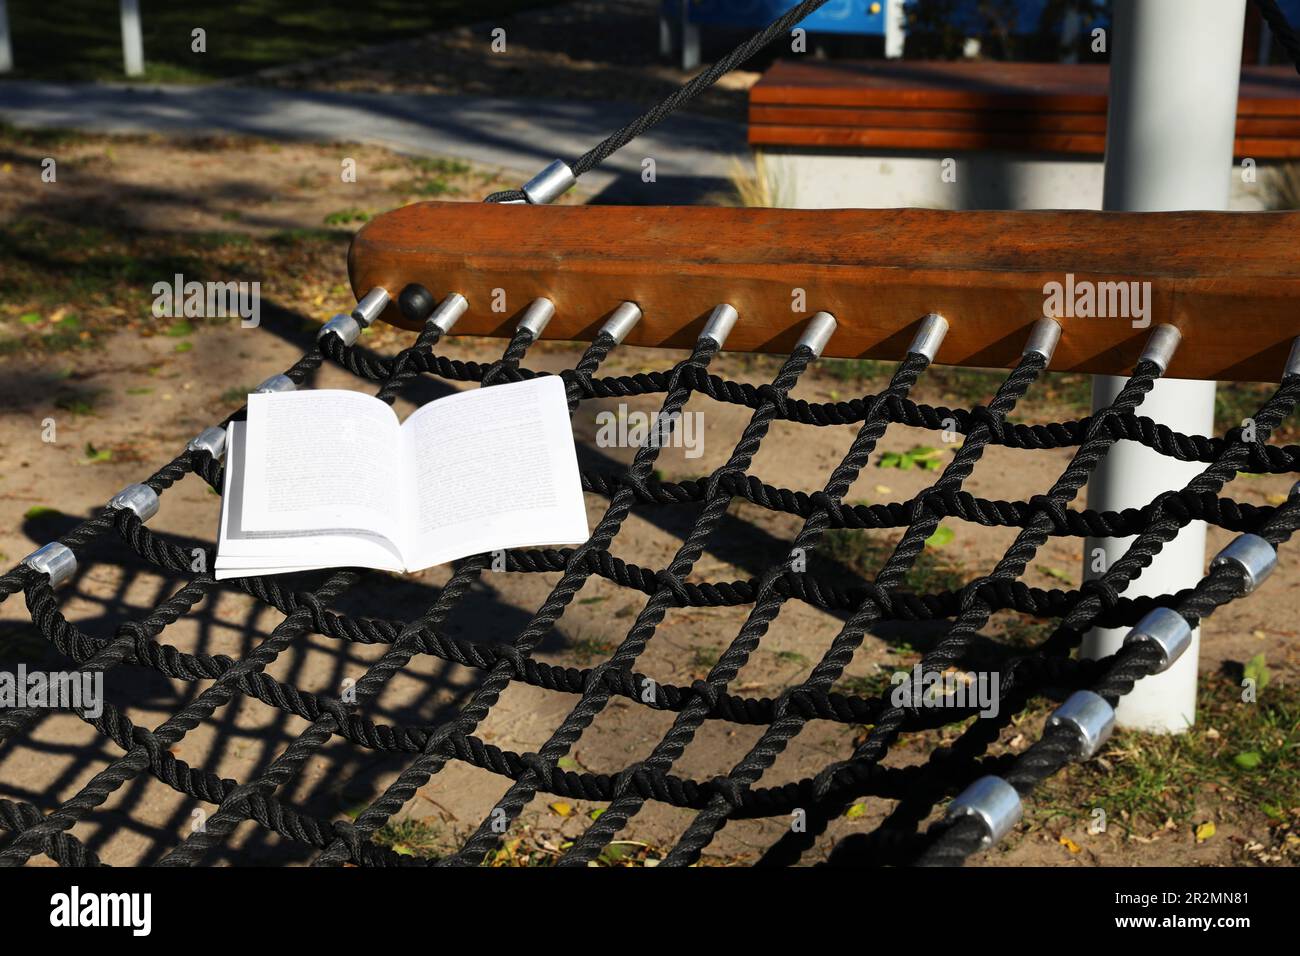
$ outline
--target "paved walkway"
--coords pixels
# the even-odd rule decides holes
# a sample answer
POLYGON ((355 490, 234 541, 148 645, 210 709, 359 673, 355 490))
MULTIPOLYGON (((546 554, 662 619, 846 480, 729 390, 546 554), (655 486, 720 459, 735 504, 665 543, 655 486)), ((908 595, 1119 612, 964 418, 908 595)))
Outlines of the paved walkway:
MULTIPOLYGON (((4 82, 0 84, 0 119, 16 126, 77 129, 91 132, 238 133, 270 137, 375 143, 408 153, 450 156, 518 171, 522 180, 556 157, 572 160, 639 113, 641 108, 627 103, 504 99, 436 95, 321 92, 224 85, 192 86, 149 86, 4 82)), ((690 202, 725 184, 734 158, 747 154, 743 125, 705 117, 680 115, 671 117, 583 178, 582 186, 605 201, 657 204, 690 202), (643 183, 640 170, 646 156, 656 161, 657 183, 643 183)))

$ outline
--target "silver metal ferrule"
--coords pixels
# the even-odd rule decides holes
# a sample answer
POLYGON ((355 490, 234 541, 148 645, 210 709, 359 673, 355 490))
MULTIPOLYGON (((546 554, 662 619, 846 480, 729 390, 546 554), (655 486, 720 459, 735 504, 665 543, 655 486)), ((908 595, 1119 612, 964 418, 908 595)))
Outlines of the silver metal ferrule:
POLYGON ((1045 366, 1049 366, 1062 334, 1062 328, 1056 320, 1048 317, 1040 318, 1032 327, 1029 338, 1021 355, 1036 353, 1043 357, 1045 366))
POLYGON ((724 303, 714 307, 699 336, 700 339, 707 338, 712 339, 721 349, 725 344, 726 340, 738 320, 738 314, 735 308, 728 304, 724 303))
POLYGON ((277 374, 267 379, 263 382, 255 389, 255 393, 259 394, 264 393, 287 392, 296 390, 297 386, 289 376, 282 374, 277 374))
POLYGON ((1022 818, 1023 808, 1018 792, 1008 783, 999 777, 990 775, 980 778, 969 786, 952 801, 948 808, 946 816, 950 821, 966 816, 973 816, 983 824, 985 831, 983 843, 986 848, 1003 839, 1022 818))
POLYGON ((543 297, 534 299, 525 310, 524 314, 517 327, 519 329, 526 329, 530 331, 535 341, 540 339, 544 330, 555 313, 555 307, 549 299, 543 297))
POLYGON ((389 292, 381 287, 375 287, 365 294, 351 313, 352 317, 365 328, 371 325, 379 316, 387 306, 390 300, 389 292))
POLYGON ((1300 337, 1297 337, 1293 342, 1289 355, 1284 368, 1283 377, 1300 374, 1300 337))
POLYGON ((933 361, 949 329, 949 324, 943 316, 937 313, 930 313, 924 316, 912 342, 908 349, 908 353, 922 355, 929 361, 933 361))
POLYGON ((566 192, 576 184, 577 178, 567 164, 557 158, 521 187, 530 204, 549 204, 566 192))
POLYGON ((77 569, 77 560, 72 550, 58 541, 46 544, 23 559, 23 564, 48 576, 51 587, 57 586, 72 576, 77 569))
POLYGON ((155 490, 145 483, 135 483, 128 485, 111 498, 108 503, 109 508, 132 510, 142 522, 147 521, 159 511, 159 498, 155 490))
POLYGON ((447 334, 468 308, 468 302, 463 295, 454 292, 447 295, 438 305, 426 320, 426 324, 437 328, 440 334, 447 334))
POLYGON ((1277 551, 1267 540, 1256 534, 1244 533, 1239 536, 1217 554, 1210 563, 1211 570, 1217 567, 1230 564, 1236 564, 1243 570, 1245 578, 1245 593, 1253 592, 1273 571, 1277 564, 1277 551))
POLYGON ((1148 360, 1157 364, 1162 375, 1166 372, 1171 361, 1181 341, 1181 333, 1175 326, 1168 324, 1160 324, 1152 331, 1139 360, 1148 360))
POLYGON ((805 346, 809 348, 815 357, 820 357, 837 327, 836 321, 830 313, 823 311, 819 311, 811 317, 799 339, 796 346, 805 346))
POLYGON ((200 434, 188 442, 187 447, 190 451, 206 450, 213 459, 220 460, 224 455, 226 440, 226 429, 216 426, 208 426, 200 434))
POLYGON ((610 336, 615 342, 621 344, 642 317, 642 311, 636 304, 630 301, 625 301, 616 307, 599 331, 610 336))
POLYGON ((1125 637, 1123 644, 1151 643, 1161 651, 1162 659, 1155 672, 1159 673, 1168 670, 1192 643, 1192 628, 1183 616, 1170 608, 1161 607, 1153 610, 1141 619, 1125 637))
POLYGON ((318 334, 318 338, 323 338, 329 334, 334 334, 347 346, 353 345, 357 340, 361 331, 361 324, 351 315, 339 313, 334 316, 322 326, 318 334))
POLYGON ((1047 727, 1065 726, 1073 730, 1077 743, 1077 759, 1089 760, 1096 754, 1111 736, 1115 722, 1115 709, 1101 696, 1089 690, 1079 690, 1070 695, 1049 717, 1047 727))

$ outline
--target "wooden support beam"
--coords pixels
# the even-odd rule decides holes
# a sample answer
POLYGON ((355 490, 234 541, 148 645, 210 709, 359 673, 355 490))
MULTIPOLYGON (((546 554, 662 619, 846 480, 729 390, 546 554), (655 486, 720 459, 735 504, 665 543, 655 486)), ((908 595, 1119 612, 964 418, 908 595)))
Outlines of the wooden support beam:
MULTIPOLYGON (((1074 211, 803 210, 696 207, 536 206, 422 202, 379 216, 356 234, 348 257, 352 284, 358 296, 379 285, 395 297, 408 282, 419 282, 440 297, 454 291, 466 296, 470 307, 454 329, 457 334, 506 336, 533 297, 548 297, 557 308, 545 338, 590 341, 607 315, 623 300, 635 301, 645 316, 626 342, 646 346, 690 347, 713 305, 728 301, 741 315, 726 347, 739 351, 787 353, 810 313, 826 309, 840 322, 825 355, 898 360, 923 314, 939 311, 952 325, 937 361, 962 366, 1011 367, 1018 359, 1028 327, 1048 311, 1065 328, 1052 369, 1127 374, 1154 324, 1173 323, 1185 337, 1169 371, 1171 377, 1277 382, 1292 340, 1300 334, 1300 212, 1230 213, 1211 212, 1113 213, 1074 211), (506 312, 492 311, 498 290, 504 290, 506 312)), ((392 304, 383 318, 410 328, 392 304)))

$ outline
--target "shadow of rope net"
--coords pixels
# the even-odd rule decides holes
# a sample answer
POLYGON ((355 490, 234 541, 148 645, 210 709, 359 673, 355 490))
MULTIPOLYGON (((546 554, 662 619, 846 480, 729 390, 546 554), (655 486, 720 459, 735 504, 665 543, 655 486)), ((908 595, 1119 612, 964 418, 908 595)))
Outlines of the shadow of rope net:
MULTIPOLYGON (((1280 547, 1300 523, 1300 495, 1275 508, 1238 504, 1220 493, 1240 470, 1290 474, 1300 469, 1300 448, 1268 445, 1267 438, 1300 401, 1300 376, 1288 375, 1255 414, 1249 442, 1240 428, 1219 439, 1176 434, 1140 415, 1141 401, 1162 373, 1162 363, 1143 358, 1109 408, 1077 422, 1030 426, 1006 421, 1044 372, 1047 355, 1029 349, 986 405, 958 411, 915 404, 908 396, 929 365, 927 350, 911 350, 882 392, 846 402, 810 404, 789 395, 816 355, 800 344, 769 384, 753 388, 708 373, 719 343, 702 336, 691 354, 663 373, 603 378, 597 373, 617 342, 603 331, 563 377, 571 412, 590 399, 657 394, 668 421, 696 396, 751 411, 726 463, 703 480, 672 483, 654 478, 660 443, 646 442, 623 471, 583 469, 583 489, 609 501, 589 540, 578 548, 512 551, 505 556, 505 572, 560 574, 548 595, 507 643, 454 636, 446 622, 492 562, 487 554, 457 562, 448 581, 410 621, 344 614, 336 606, 364 572, 334 570, 314 590, 294 591, 274 576, 217 582, 195 567, 193 544, 153 533, 133 508, 107 506, 57 539, 74 556, 113 540, 158 572, 183 583, 141 616, 115 621, 111 637, 93 637, 65 617, 50 575, 24 563, 0 577, 0 600, 24 600, 38 634, 83 673, 135 668, 195 685, 182 706, 155 727, 140 726, 111 704, 84 720, 114 754, 68 799, 51 809, 37 798, 0 801, 0 863, 19 866, 41 853, 62 865, 97 865, 97 852, 70 832, 132 783, 150 777, 214 809, 200 829, 162 851, 161 865, 202 864, 249 821, 321 865, 424 866, 478 865, 505 838, 521 811, 539 792, 607 805, 560 858, 561 865, 584 865, 598 856, 648 801, 686 809, 692 819, 662 865, 692 864, 729 820, 800 816, 807 825, 786 831, 762 856, 764 866, 796 863, 847 805, 865 797, 894 803, 876 831, 840 841, 831 863, 958 863, 1002 834, 977 813, 951 813, 922 829, 943 801, 992 776, 1021 797, 1071 760, 1089 756, 1074 725, 1057 721, 1024 753, 991 756, 988 751, 1016 714, 1049 689, 1095 693, 1111 707, 1143 677, 1165 666, 1167 645, 1136 639, 1105 660, 1076 660, 1070 655, 1093 626, 1122 627, 1171 612, 1188 628, 1253 587, 1250 562, 1218 560, 1196 587, 1169 596, 1128 598, 1122 593, 1183 526, 1200 519, 1280 547), (887 696, 848 696, 832 689, 870 628, 880 622, 938 622, 943 634, 917 665, 928 673, 968 667, 980 629, 998 612, 1010 610, 1052 621, 1055 627, 1040 645, 1004 657, 995 717, 980 717, 922 765, 889 768, 882 763, 900 736, 967 721, 978 708, 899 706, 887 696), (507 790, 456 853, 435 861, 400 855, 371 839, 427 782, 454 760, 500 776, 507 790), (939 430, 954 423, 966 440, 929 489, 908 501, 850 507, 842 500, 891 423, 939 430), (733 683, 786 601, 839 612, 846 618, 808 674, 774 698, 745 698, 733 683), (306 722, 241 782, 186 763, 175 751, 188 733, 215 720, 238 698, 306 722), (643 597, 633 624, 608 658, 585 670, 550 665, 533 658, 585 582, 595 576, 643 597), (1165 456, 1204 465, 1196 479, 1139 509, 1102 513, 1068 507, 1108 448, 1122 438, 1141 442, 1165 456), (688 580, 710 536, 738 500, 803 519, 783 558, 752 579, 698 584, 688 580), (638 670, 638 662, 670 608, 732 606, 748 609, 745 621, 703 679, 679 687, 638 670), (309 760, 337 744, 402 760, 401 772, 348 821, 297 806, 288 791, 309 760), (956 591, 912 594, 902 584, 942 518, 1019 530, 995 568, 956 591), (820 490, 810 495, 768 485, 747 470, 773 422, 811 426, 852 425, 857 435, 820 490), (615 698, 670 715, 671 727, 641 759, 612 773, 574 772, 561 766, 598 714, 615 698), (168 645, 166 629, 227 589, 245 594, 280 620, 237 657, 168 645), (1048 490, 1023 502, 991 501, 967 494, 962 487, 990 444, 1027 449, 1072 448, 1071 460, 1048 490), (434 722, 385 721, 374 705, 381 691, 419 656, 470 668, 478 678, 434 722), (1051 536, 1136 536, 1123 558, 1075 591, 1043 591, 1017 580, 1051 536), (486 742, 477 732, 512 681, 568 698, 572 707, 535 752, 513 753, 486 742), (346 696, 307 692, 266 672, 312 634, 334 643, 383 648, 346 696), (903 531, 874 580, 846 586, 803 568, 830 529, 903 531), (637 567, 609 553, 633 506, 689 509, 694 518, 673 559, 663 568, 637 567), (764 786, 764 774, 811 720, 868 726, 855 748, 807 779, 764 786), (761 728, 756 741, 724 775, 697 781, 673 772, 684 751, 709 721, 761 728)), ((378 357, 327 331, 285 374, 299 386, 327 360, 377 385, 388 403, 421 375, 490 387, 539 375, 522 365, 534 336, 520 328, 494 364, 461 363, 435 353, 441 331, 431 321, 412 345, 390 360, 378 357)), ((194 443, 143 483, 160 496, 189 474, 221 490, 220 447, 194 443)), ((0 742, 31 736, 51 711, 43 707, 0 709, 0 742)))

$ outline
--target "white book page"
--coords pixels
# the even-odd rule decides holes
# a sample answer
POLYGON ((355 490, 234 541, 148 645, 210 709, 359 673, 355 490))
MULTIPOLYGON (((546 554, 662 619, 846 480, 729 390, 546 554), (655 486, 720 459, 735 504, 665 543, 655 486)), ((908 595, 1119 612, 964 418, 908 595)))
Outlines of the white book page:
POLYGON ((287 572, 327 567, 352 566, 394 571, 403 571, 403 563, 394 545, 379 536, 368 536, 281 532, 250 532, 244 526, 243 517, 244 507, 246 447, 246 422, 232 422, 227 431, 225 474, 221 518, 214 575, 218 580, 241 576, 287 572))
POLYGON ((242 527, 248 532, 368 533, 382 535, 403 551, 401 432, 395 412, 385 403, 363 393, 345 390, 312 390, 249 395, 242 527))
POLYGON ((499 549, 585 542, 589 533, 564 385, 558 376, 543 376, 532 380, 466 391, 429 403, 413 413, 401 427, 409 532, 404 547, 408 569, 417 570, 473 554, 499 549))

